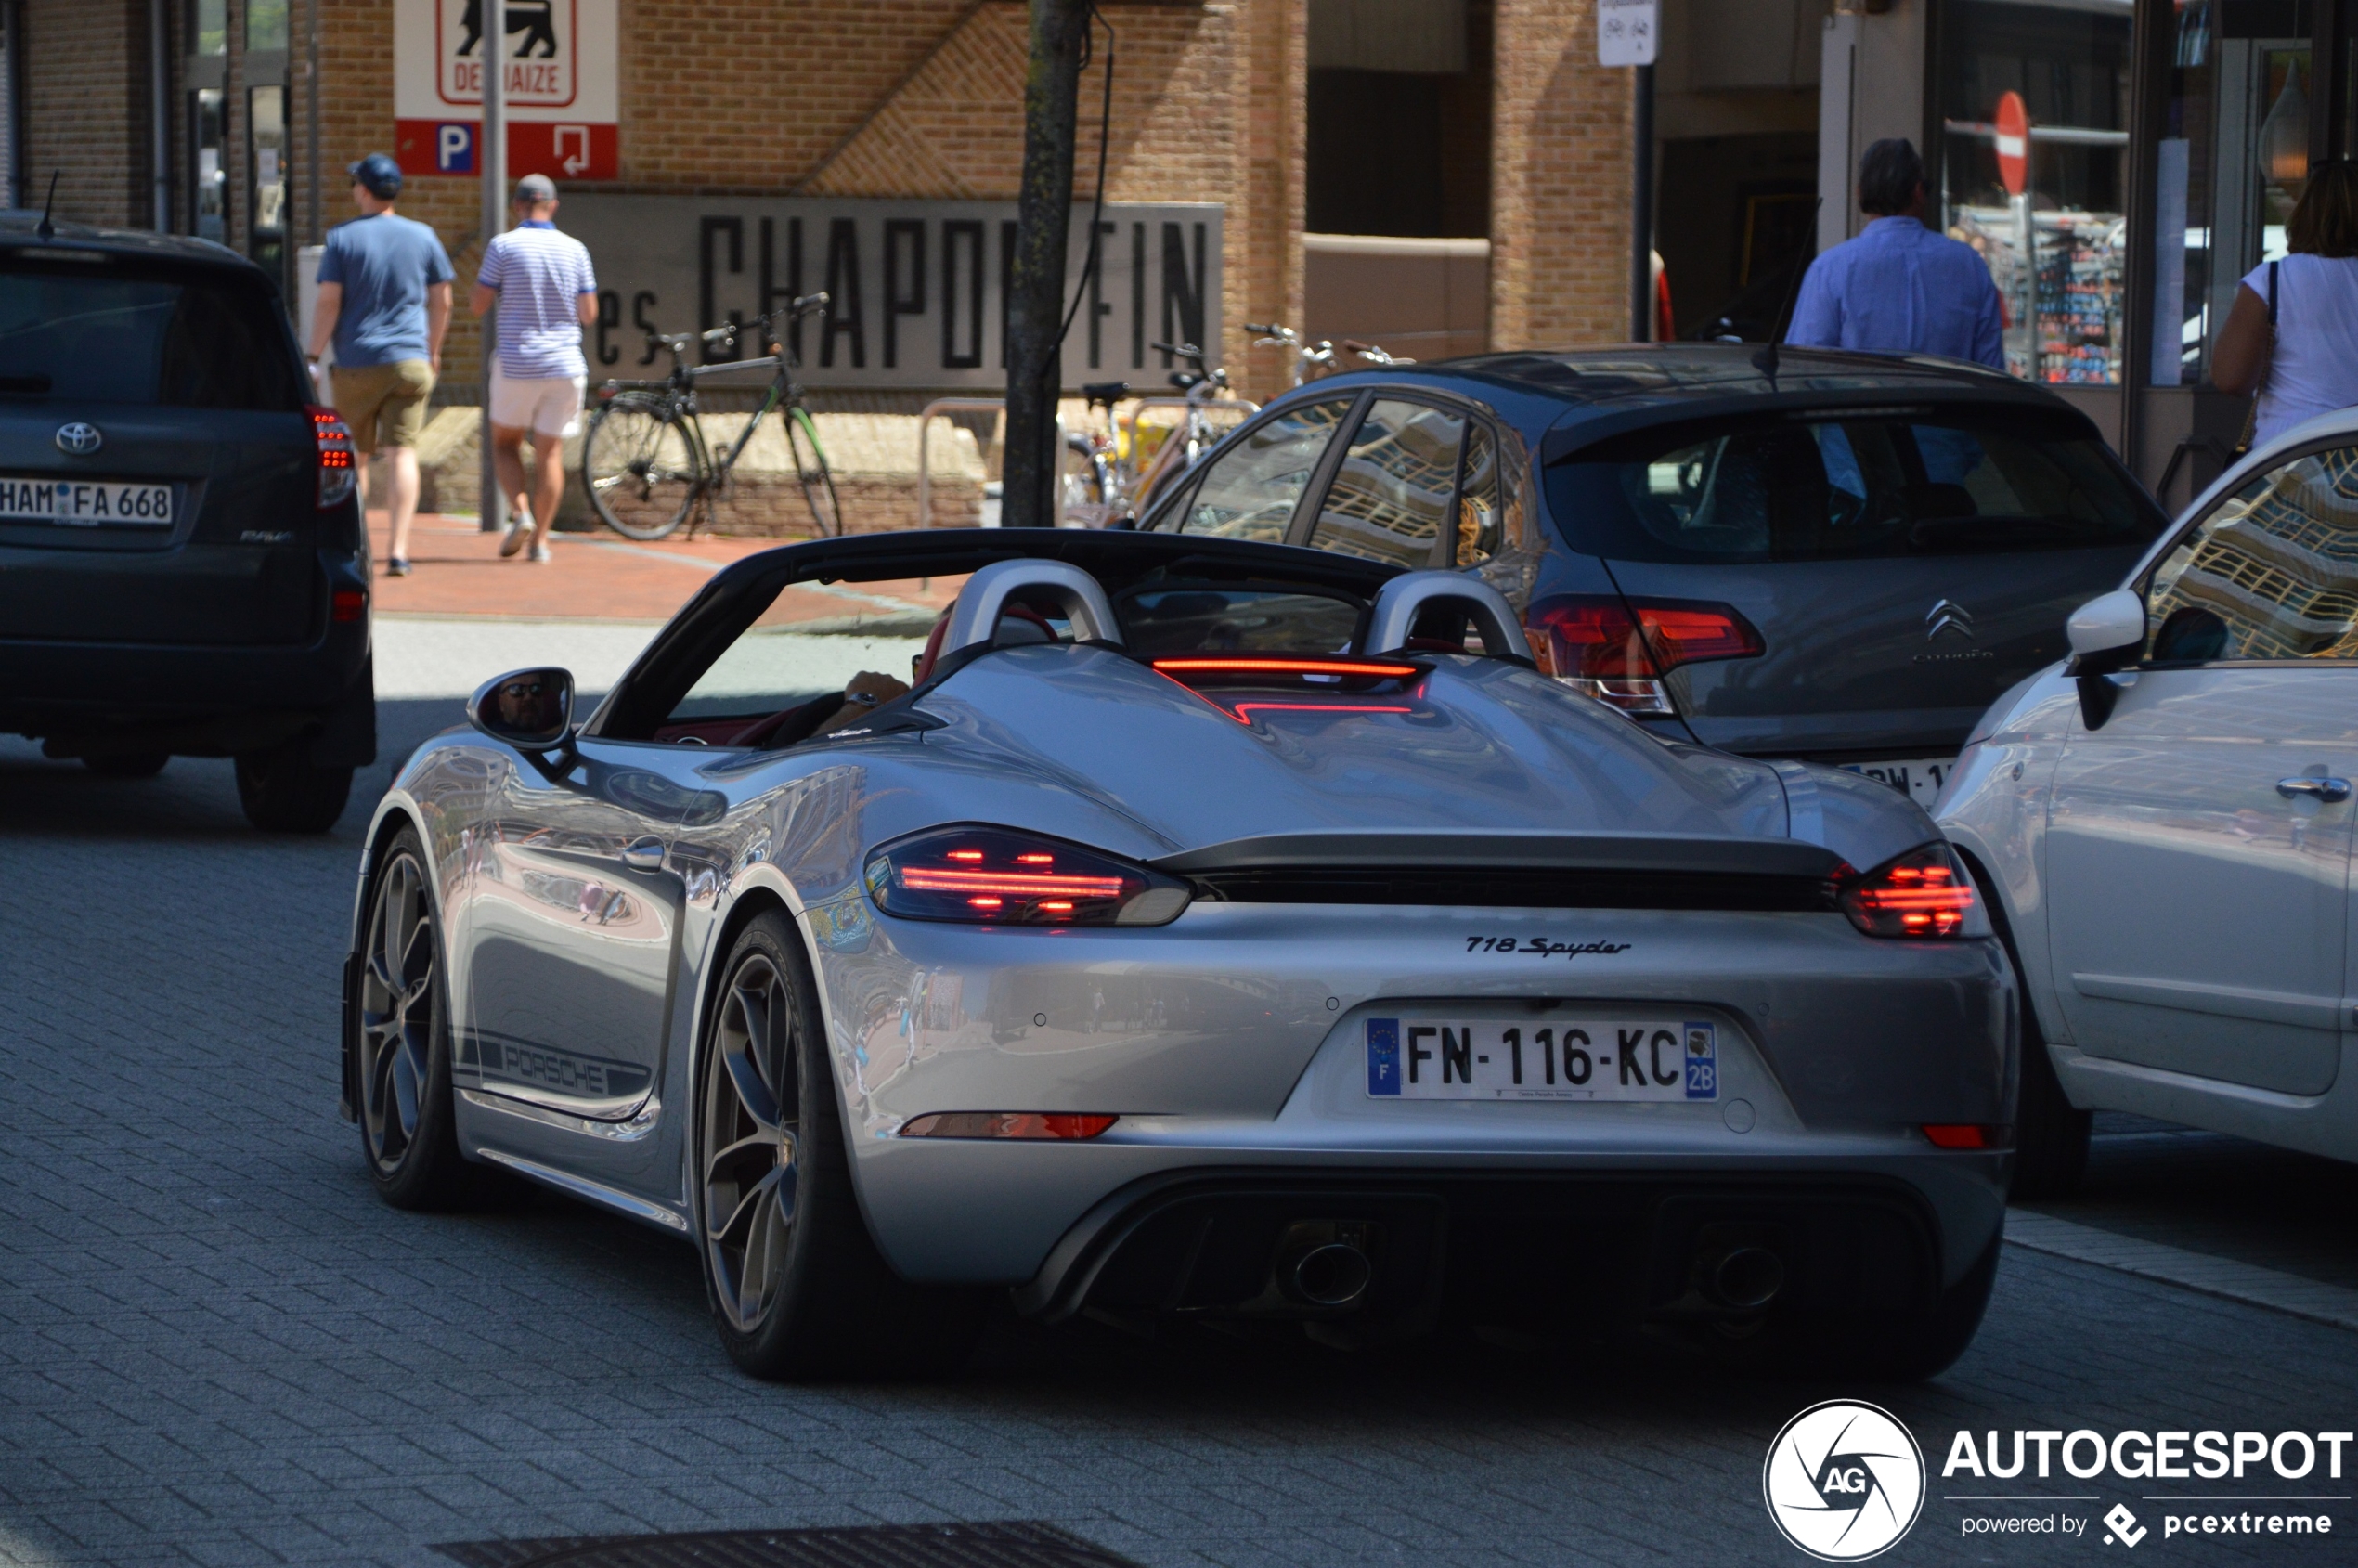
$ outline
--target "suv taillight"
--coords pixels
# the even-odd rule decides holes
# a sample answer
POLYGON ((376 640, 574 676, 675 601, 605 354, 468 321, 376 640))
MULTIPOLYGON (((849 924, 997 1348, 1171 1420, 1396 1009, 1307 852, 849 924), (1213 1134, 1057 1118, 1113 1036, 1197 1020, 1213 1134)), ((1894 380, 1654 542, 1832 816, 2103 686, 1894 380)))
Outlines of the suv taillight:
POLYGON ((1536 601, 1526 615, 1526 628, 1537 666, 1586 693, 1633 714, 1670 715, 1676 712, 1661 677, 1685 664, 1761 656, 1766 646, 1759 633, 1731 606, 1718 603, 1619 599, 1606 596, 1563 595, 1536 601))
POLYGON ((324 512, 340 506, 353 496, 357 481, 357 459, 351 433, 334 408, 312 405, 307 410, 315 429, 317 472, 317 507, 324 512))

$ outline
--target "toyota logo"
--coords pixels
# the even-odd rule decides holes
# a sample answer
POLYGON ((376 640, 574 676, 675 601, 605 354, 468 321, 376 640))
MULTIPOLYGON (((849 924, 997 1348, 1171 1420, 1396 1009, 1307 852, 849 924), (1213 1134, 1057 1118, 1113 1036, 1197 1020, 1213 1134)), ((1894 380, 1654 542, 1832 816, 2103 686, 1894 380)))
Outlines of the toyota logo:
POLYGON ((96 453, 103 444, 103 435, 97 428, 86 422, 73 421, 61 426, 56 431, 55 441, 59 449, 71 455, 84 456, 96 453))

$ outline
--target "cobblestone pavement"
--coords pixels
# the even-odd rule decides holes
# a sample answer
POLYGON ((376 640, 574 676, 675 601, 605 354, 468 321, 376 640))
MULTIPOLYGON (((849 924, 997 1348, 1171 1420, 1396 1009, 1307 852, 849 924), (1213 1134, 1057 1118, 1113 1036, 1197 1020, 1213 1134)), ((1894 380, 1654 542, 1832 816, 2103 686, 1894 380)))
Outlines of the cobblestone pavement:
MULTIPOLYGON (((966 1375, 937 1386, 772 1387, 736 1376, 713 1342, 691 1252, 673 1240, 553 1198, 527 1195, 470 1216, 407 1216, 377 1204, 335 1106, 335 970, 370 784, 327 839, 265 839, 244 827, 225 764, 178 760, 157 781, 115 783, 0 742, 0 1563, 434 1563, 433 1542, 641 1531, 980 1519, 1045 1519, 1147 1564, 1794 1563, 1759 1501, 1765 1445, 1795 1410, 1837 1393, 1877 1399, 1911 1424, 1936 1470, 1923 1521, 1885 1562, 2054 1562, 2103 1551, 2101 1523, 2077 1541, 1964 1537, 1950 1492, 2013 1489, 1939 1481, 1937 1464, 1959 1428, 2350 1430, 2358 1412, 2358 1338, 2339 1329, 2053 1255, 2010 1247, 1985 1330, 1952 1373, 1912 1389, 1696 1381, 1641 1366, 1587 1367, 1481 1341, 1359 1358, 998 1327, 966 1375)), ((2346 1540, 2163 1539, 2157 1527, 2140 1555, 2213 1562, 2349 1562, 2346 1540)), ((2022 1492, 2098 1492, 2100 1501, 2017 1507, 2092 1516, 2164 1485, 2053 1480, 2022 1492)), ((385 705, 389 758, 453 714, 447 698, 385 705)), ((2204 1490, 2346 1494, 2358 1487, 2315 1479, 2204 1490)), ((2309 1506, 2358 1531, 2358 1511, 2338 1501, 2309 1506)))

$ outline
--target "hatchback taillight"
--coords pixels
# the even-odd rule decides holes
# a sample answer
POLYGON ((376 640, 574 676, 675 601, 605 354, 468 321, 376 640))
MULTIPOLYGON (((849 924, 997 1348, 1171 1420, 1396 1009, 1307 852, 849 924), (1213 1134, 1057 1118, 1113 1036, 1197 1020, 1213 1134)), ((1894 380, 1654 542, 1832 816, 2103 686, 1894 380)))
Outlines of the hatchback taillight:
POLYGON ((1945 843, 1929 843, 1898 856, 1870 872, 1846 880, 1840 890, 1840 903, 1854 925, 1868 936, 1929 939, 1987 937, 1991 929, 1975 886, 1955 852, 1945 843))
POLYGON ((317 506, 323 511, 339 507, 353 496, 357 484, 357 456, 350 430, 332 408, 312 406, 307 410, 315 430, 317 474, 317 506))
POLYGON ((1713 603, 1622 599, 1609 596, 1562 595, 1535 601, 1526 617, 1526 628, 1537 667, 1588 694, 1630 713, 1666 715, 1676 713, 1661 678, 1684 664, 1759 656, 1766 649, 1759 633, 1730 605, 1713 603))
POLYGON ((1075 845, 1003 828, 976 825, 933 830, 890 843, 871 853, 863 876, 871 896, 884 913, 908 918, 1000 925, 1099 926, 1160 926, 1178 917, 1190 901, 1190 888, 1181 881, 1075 845))

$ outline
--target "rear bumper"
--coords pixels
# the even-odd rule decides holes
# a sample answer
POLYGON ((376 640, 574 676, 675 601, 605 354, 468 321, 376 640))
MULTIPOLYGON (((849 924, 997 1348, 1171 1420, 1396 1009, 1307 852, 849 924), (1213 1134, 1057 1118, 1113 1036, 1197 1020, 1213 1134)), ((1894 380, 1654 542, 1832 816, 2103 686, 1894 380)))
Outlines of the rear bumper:
POLYGON ((1638 1333, 1699 1341, 1775 1327, 1814 1337, 1916 1326, 1999 1235, 2003 1202, 1994 1193, 1972 1201, 1970 1182, 1937 1205, 1914 1185, 1872 1173, 1513 1173, 1474 1169, 1374 1172, 1270 1170, 1170 1173, 1112 1193, 1066 1233, 1035 1277, 1014 1294, 1018 1310, 1052 1322, 1083 1312, 1129 1318, 1205 1317, 1234 1322, 1309 1323, 1321 1337, 1363 1343, 1414 1332, 1440 1319, 1484 1323, 1545 1336, 1613 1337, 1638 1333))
POLYGON ((325 726, 356 732, 343 748, 355 765, 373 758, 373 721, 357 731, 361 705, 373 708, 369 623, 330 623, 317 641, 307 646, 211 647, 0 640, 0 731, 46 739, 60 756, 141 745, 188 755, 225 755, 267 748, 325 726))

